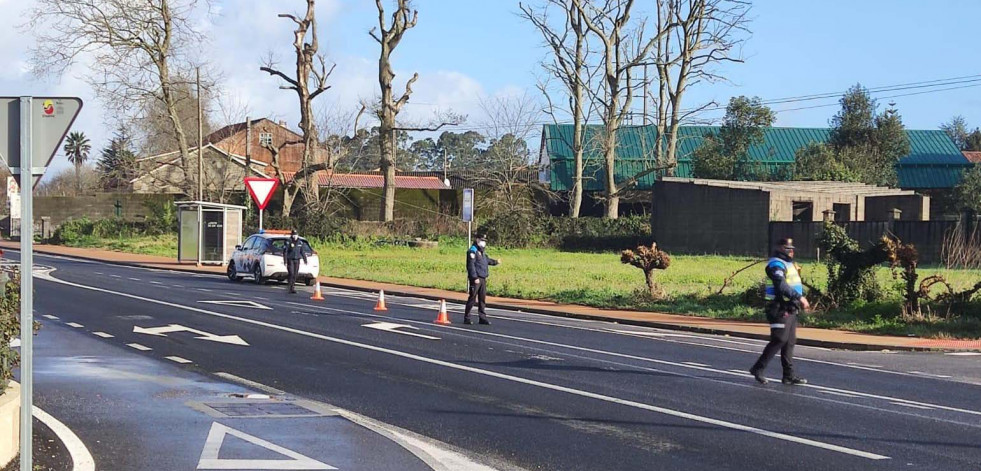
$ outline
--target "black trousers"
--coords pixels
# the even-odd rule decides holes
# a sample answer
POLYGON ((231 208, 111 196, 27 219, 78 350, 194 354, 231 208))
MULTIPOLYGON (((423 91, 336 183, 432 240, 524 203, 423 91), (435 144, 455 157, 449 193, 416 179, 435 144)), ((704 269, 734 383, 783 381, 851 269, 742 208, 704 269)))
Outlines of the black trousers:
POLYGON ((288 282, 288 288, 290 292, 295 292, 295 284, 297 276, 299 269, 300 259, 291 259, 287 260, 288 282))
POLYGON ((486 318, 486 314, 485 310, 486 306, 486 278, 478 278, 479 283, 475 283, 475 280, 470 280, 468 291, 469 295, 465 310, 465 319, 470 319, 471 311, 475 303, 477 303, 479 317, 482 319, 486 318))
POLYGON ((764 371, 768 363, 773 359, 778 351, 780 352, 784 378, 790 378, 795 376, 794 372, 793 357, 796 340, 797 314, 790 314, 771 323, 771 335, 770 340, 764 349, 762 354, 753 367, 754 370, 764 371), (784 326, 775 328, 772 326, 781 324, 784 326))

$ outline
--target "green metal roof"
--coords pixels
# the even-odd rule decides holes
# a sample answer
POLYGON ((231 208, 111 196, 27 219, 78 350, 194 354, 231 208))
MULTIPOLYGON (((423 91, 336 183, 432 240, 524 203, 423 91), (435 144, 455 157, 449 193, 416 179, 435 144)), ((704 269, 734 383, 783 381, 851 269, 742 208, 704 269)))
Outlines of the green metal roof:
MULTIPOLYGON (((942 130, 908 130, 911 152, 897 164, 900 187, 908 189, 951 188, 959 182, 962 174, 971 164, 942 130)), ((766 169, 773 172, 794 162, 797 150, 813 142, 828 142, 830 129, 770 127, 765 130, 763 143, 750 147, 748 154, 751 161, 758 162, 766 169)), ((622 182, 641 172, 654 162, 653 150, 657 135, 655 126, 625 126, 618 132, 618 151, 615 180, 622 182)), ((573 126, 569 124, 544 125, 542 140, 549 159, 551 170, 550 180, 552 189, 560 191, 571 189, 573 170, 573 156, 571 147, 573 126)), ((586 147, 584 173, 586 191, 602 191, 605 172, 602 167, 600 136, 603 126, 589 125, 584 129, 586 147)), ((679 130, 677 177, 692 177, 691 155, 701 144, 706 134, 719 132, 719 126, 682 126, 679 130)), ((651 174, 639 180, 636 190, 651 189, 657 175, 651 174)))

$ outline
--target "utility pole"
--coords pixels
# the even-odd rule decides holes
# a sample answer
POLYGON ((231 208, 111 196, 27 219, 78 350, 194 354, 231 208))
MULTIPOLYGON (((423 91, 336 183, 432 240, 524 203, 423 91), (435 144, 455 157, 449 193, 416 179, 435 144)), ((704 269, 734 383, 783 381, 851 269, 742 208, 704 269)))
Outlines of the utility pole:
MULTIPOLYGON (((245 168, 244 175, 246 179, 251 176, 251 152, 252 134, 251 119, 248 115, 246 118, 246 136, 245 159, 245 168)), ((246 193, 246 202, 247 208, 251 208, 251 200, 246 193)))
POLYGON ((203 182, 204 178, 203 165, 204 154, 203 153, 203 118, 200 73, 200 67, 196 67, 196 74, 197 95, 198 115, 198 201, 204 201, 203 194, 203 182))

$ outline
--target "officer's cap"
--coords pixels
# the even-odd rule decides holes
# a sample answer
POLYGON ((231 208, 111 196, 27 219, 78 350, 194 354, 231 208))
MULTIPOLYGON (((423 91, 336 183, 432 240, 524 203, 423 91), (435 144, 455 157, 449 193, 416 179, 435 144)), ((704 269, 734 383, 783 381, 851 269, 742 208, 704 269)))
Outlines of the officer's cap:
POLYGON ((793 244, 793 239, 789 238, 783 238, 778 241, 777 246, 777 247, 781 248, 785 250, 794 250, 795 248, 793 244))

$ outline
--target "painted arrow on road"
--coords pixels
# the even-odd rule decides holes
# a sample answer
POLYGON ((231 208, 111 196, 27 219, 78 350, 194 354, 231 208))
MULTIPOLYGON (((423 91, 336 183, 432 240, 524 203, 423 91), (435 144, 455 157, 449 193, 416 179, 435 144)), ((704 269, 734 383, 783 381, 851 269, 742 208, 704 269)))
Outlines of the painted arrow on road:
POLYGON ((379 323, 365 324, 363 327, 390 332, 433 340, 440 340, 440 338, 427 335, 399 330, 404 328, 406 329, 419 330, 415 327, 407 325, 385 322, 377 322, 379 323))
POLYGON ((237 335, 231 335, 221 336, 183 326, 176 324, 172 324, 168 326, 149 328, 134 326, 133 331, 135 333, 164 337, 169 333, 184 332, 190 332, 198 335, 197 339, 243 346, 249 346, 249 344, 237 335))
POLYGON ((200 303, 231 306, 242 307, 265 310, 272 310, 272 308, 259 303, 253 301, 243 300, 218 300, 216 301, 197 301, 200 303))

